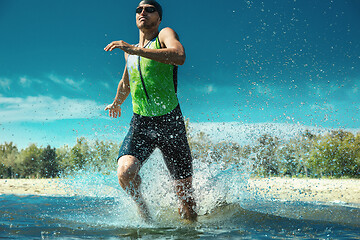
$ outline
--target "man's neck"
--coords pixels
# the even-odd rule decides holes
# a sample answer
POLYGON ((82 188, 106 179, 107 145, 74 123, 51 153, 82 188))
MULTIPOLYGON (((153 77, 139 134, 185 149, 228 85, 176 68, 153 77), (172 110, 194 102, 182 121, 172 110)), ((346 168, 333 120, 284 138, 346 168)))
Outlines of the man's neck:
POLYGON ((150 41, 156 37, 159 33, 158 29, 154 29, 156 30, 150 30, 146 31, 140 30, 139 33, 139 44, 142 48, 143 47, 150 41))

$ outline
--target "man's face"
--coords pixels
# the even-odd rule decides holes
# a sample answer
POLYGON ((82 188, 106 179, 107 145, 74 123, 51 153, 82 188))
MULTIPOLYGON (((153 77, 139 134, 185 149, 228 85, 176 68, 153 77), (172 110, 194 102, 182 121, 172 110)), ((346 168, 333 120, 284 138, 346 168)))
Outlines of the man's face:
POLYGON ((154 6, 147 4, 141 4, 137 7, 136 20, 136 24, 139 29, 151 29, 158 26, 159 25, 161 21, 158 13, 154 7, 154 6))

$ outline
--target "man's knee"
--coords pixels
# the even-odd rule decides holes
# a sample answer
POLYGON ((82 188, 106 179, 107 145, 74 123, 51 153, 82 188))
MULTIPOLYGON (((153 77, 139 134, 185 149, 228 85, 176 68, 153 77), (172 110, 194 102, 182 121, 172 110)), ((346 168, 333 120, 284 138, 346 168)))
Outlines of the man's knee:
POLYGON ((130 155, 126 155, 121 157, 118 159, 118 166, 117 173, 120 184, 122 183, 126 184, 130 182, 131 180, 135 178, 138 173, 140 169, 140 161, 135 157, 130 155))

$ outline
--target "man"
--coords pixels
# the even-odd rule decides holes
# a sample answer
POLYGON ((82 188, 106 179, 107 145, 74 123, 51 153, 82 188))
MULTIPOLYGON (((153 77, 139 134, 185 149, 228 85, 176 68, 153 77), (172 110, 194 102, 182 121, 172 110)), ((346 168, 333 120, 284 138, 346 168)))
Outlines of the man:
POLYGON ((117 93, 114 102, 104 109, 109 111, 109 115, 115 118, 121 116, 121 105, 131 92, 134 113, 128 133, 119 151, 117 175, 121 186, 135 201, 138 207, 140 215, 146 220, 150 220, 149 212, 140 190, 141 179, 138 173, 141 167, 156 147, 160 149, 171 176, 174 180, 175 190, 179 200, 179 213, 182 218, 192 221, 196 221, 195 202, 192 195, 192 159, 186 135, 184 122, 176 94, 177 82, 177 66, 183 64, 185 60, 185 51, 176 33, 169 27, 158 31, 162 18, 162 7, 154 0, 145 0, 140 2, 136 10, 136 24, 139 30, 139 43, 135 46, 122 41, 115 41, 107 45, 104 50, 111 51, 118 48, 125 52, 126 65, 123 76, 118 85, 117 93))

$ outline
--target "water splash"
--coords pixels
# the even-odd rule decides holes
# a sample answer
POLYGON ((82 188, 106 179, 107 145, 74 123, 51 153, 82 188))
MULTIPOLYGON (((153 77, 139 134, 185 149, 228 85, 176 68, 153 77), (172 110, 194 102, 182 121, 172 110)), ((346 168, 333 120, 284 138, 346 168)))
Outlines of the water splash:
MULTIPOLYGON (((200 215, 206 215, 212 213, 217 207, 225 205, 240 203, 246 194, 245 187, 250 174, 248 168, 240 164, 236 164, 226 165, 222 162, 207 163, 204 159, 194 159, 194 171, 193 178, 194 196, 197 203, 197 210, 200 215)), ((111 209, 106 210, 110 215, 114 222, 120 223, 129 226, 136 226, 143 223, 137 214, 136 206, 130 198, 125 193, 118 184, 115 170, 108 174, 87 170, 79 171, 67 178, 62 180, 63 186, 72 195, 106 199, 109 198, 114 198, 114 204, 111 209)), ((179 217, 177 211, 178 202, 174 191, 174 187, 168 171, 164 162, 160 151, 156 150, 152 156, 147 161, 139 173, 142 178, 142 184, 141 189, 145 200, 148 204, 149 209, 156 222, 161 223, 179 224, 179 217)), ((95 222, 102 223, 110 223, 109 214, 102 220, 97 217, 95 222)), ((83 216, 77 216, 77 221, 87 218, 85 212, 83 216)), ((96 205, 96 201, 88 205, 96 205)), ((95 210, 97 206, 93 206, 95 210)))

